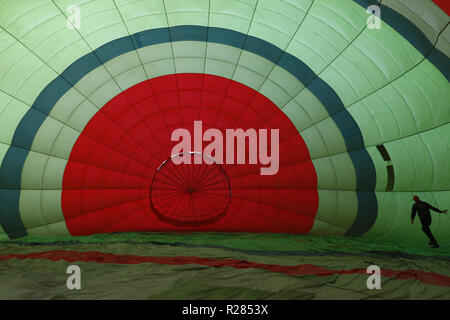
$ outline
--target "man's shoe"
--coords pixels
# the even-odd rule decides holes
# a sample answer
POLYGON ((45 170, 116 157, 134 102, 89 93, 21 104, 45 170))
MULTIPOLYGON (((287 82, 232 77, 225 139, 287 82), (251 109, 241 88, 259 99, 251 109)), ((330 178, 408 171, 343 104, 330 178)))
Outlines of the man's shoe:
POLYGON ((436 243, 432 245, 432 248, 439 248, 440 246, 436 243))

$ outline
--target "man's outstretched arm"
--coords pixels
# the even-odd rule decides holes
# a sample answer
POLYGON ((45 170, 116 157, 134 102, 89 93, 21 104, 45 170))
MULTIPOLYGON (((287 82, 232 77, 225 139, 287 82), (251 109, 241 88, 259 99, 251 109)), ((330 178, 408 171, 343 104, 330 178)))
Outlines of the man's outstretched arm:
POLYGON ((442 213, 446 213, 449 211, 447 210, 441 210, 432 206, 433 205, 428 204, 428 208, 436 212, 442 213))

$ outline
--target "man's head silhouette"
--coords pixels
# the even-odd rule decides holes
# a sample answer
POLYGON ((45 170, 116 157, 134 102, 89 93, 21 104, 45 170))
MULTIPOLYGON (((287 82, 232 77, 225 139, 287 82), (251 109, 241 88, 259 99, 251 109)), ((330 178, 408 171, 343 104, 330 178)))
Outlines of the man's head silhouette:
POLYGON ((414 195, 413 200, 416 201, 416 202, 420 200, 418 196, 416 195, 414 195))

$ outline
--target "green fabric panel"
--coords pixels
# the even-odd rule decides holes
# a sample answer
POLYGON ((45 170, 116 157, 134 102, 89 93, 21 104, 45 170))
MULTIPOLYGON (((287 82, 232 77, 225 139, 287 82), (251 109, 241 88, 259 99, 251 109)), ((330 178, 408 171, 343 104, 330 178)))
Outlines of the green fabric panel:
POLYGON ((64 235, 69 235, 61 208, 61 190, 21 190, 20 203, 21 217, 30 235, 47 235, 51 236, 64 235))
POLYGON ((289 101, 289 102, 282 110, 291 120, 299 132, 300 131, 310 126, 313 125, 312 121, 308 115, 295 99, 293 99, 289 101))
POLYGON ((87 2, 80 0, 73 1, 71 0, 54 1, 61 11, 67 14, 66 10, 69 6, 76 5, 80 7, 81 13, 81 27, 78 31, 86 41, 90 48, 97 48, 113 39, 115 39, 129 35, 125 27, 113 1, 93 1, 87 2))
MULTIPOLYGON (((432 205, 444 209, 450 206, 449 198, 450 190, 443 192, 394 192, 396 193, 377 192, 379 208, 379 214, 374 226, 365 236, 380 241, 406 242, 413 244, 426 244, 429 240, 422 231, 420 221, 416 218, 413 226, 410 221, 411 209, 413 202, 412 197, 416 194, 424 201, 428 202, 432 205)), ((432 221, 431 230, 439 243, 447 243, 450 239, 448 232, 450 225, 448 215, 443 215, 432 211, 432 221)))
MULTIPOLYGON (((418 51, 405 39, 388 25, 384 23, 382 29, 378 30, 373 30, 365 29, 362 33, 353 43, 354 47, 365 54, 367 63, 371 60, 380 70, 386 79, 385 84, 400 76, 410 68, 418 63, 422 57, 418 51)), ((362 72, 364 69, 365 62, 360 66, 362 72)), ((351 58, 351 54, 346 57, 351 58)), ((346 55, 345 51, 342 55, 346 55)))
POLYGON ((43 215, 43 219, 47 225, 55 224, 61 222, 65 225, 65 222, 61 207, 61 194, 62 194, 61 190, 41 190, 41 204, 43 215))
MULTIPOLYGON (((435 230, 435 236, 444 243, 448 243, 450 240, 450 235, 448 231, 450 228, 450 218, 448 214, 444 215, 445 214, 438 214, 433 212, 433 222, 435 230)), ((446 209, 450 210, 450 190, 445 190, 447 191, 433 192, 430 200, 430 204, 435 205, 441 210, 446 209)))
POLYGON ((16 38, 59 73, 69 66, 74 59, 89 52, 89 48, 80 38, 76 30, 72 30, 67 27, 66 18, 61 14, 61 10, 55 6, 52 2, 44 1, 33 1, 33 5, 29 2, 26 6, 22 3, 18 3, 7 7, 4 13, 0 18, 7 30, 16 38), (48 50, 57 45, 58 50, 48 50), (30 10, 31 5, 34 9, 30 10))
POLYGON ((392 86, 388 86, 376 93, 355 104, 349 108, 349 112, 361 123, 364 123, 361 129, 366 145, 367 146, 372 146, 396 139, 400 136, 405 136, 417 133, 415 120, 409 106, 407 105, 405 101, 392 86))
POLYGON ((173 53, 174 57, 176 58, 205 57, 206 47, 206 43, 204 42, 188 41, 178 41, 180 42, 176 42, 172 43, 173 53))
POLYGON ((333 167, 335 168, 337 177, 337 185, 336 187, 340 190, 357 190, 356 181, 356 173, 351 160, 350 156, 346 153, 329 156, 333 163, 333 167))
POLYGON ((164 2, 161 0, 154 0, 150 1, 146 0, 114 0, 119 10, 122 17, 126 23, 126 26, 130 34, 132 34, 149 29, 167 27, 167 18, 165 13, 164 2))
POLYGON ((14 38, 3 30, 0 30, 0 43, 2 43, 2 47, 0 47, 0 61, 2 61, 0 72, 3 76, 0 80, 0 89, 9 95, 13 96, 26 103, 31 105, 41 91, 44 85, 56 78, 57 74, 48 67, 44 65, 42 61, 21 44, 14 40, 14 38), (27 75, 25 78, 23 75, 27 75))
POLYGON ((382 29, 378 30, 372 30, 366 29, 352 42, 352 46, 364 54, 362 55, 356 55, 361 59, 354 59, 352 54, 356 50, 344 50, 339 56, 322 74, 322 78, 329 83, 333 83, 336 91, 343 101, 347 106, 378 89, 402 74, 418 63, 422 57, 410 43, 385 23, 382 29), (380 74, 374 86, 368 85, 371 83, 368 79, 372 78, 372 68, 366 68, 366 65, 376 66, 383 74, 385 79, 383 83, 379 81, 383 79, 380 74))
POLYGON ((21 188, 24 189, 31 189, 38 190, 42 189, 42 183, 44 170, 49 157, 48 155, 31 151, 30 152, 25 162, 22 175, 21 188))
MULTIPOLYGON (((335 123, 331 118, 328 118, 316 124, 315 127, 319 131, 321 136, 324 140, 327 147, 327 154, 322 154, 319 156, 324 156, 332 154, 342 153, 347 150, 344 139, 342 134, 337 134, 339 131, 335 123)), ((302 133, 305 131, 301 132, 302 133)))
POLYGON ((205 63, 205 73, 222 77, 227 78, 229 79, 233 77, 233 75, 235 68, 235 64, 218 60, 208 59, 207 59, 205 63))
POLYGON ((274 67, 273 63, 265 59, 260 56, 250 52, 244 51, 240 54, 239 65, 240 66, 247 68, 261 75, 262 77, 267 78, 270 73, 274 67))
POLYGON ((395 182, 394 191, 430 190, 432 186, 433 171, 431 159, 430 155, 423 141, 418 134, 404 139, 386 143, 385 146, 391 157, 394 168, 395 176, 395 182))
POLYGON ((439 133, 441 137, 445 142, 448 148, 449 145, 450 147, 450 125, 449 124, 442 126, 438 128, 437 127, 437 132, 439 133))
MULTIPOLYGON (((28 229, 38 228, 37 229, 45 230, 49 225, 61 223, 65 225, 65 222, 60 205, 61 201, 61 190, 23 190, 21 194, 20 203, 22 214, 22 218, 28 229)), ((52 233, 48 234, 52 236, 52 233)))
POLYGON ((88 97, 89 99, 95 106, 100 107, 104 106, 111 98, 111 96, 115 96, 119 94, 121 91, 117 84, 114 80, 110 80, 102 85, 94 92, 88 97))
POLYGON ((32 146, 31 150, 39 153, 52 155, 67 159, 69 156, 74 143, 79 136, 79 132, 51 118, 47 118, 43 125, 38 132, 32 146))
POLYGON ((145 68, 146 72, 150 78, 157 77, 168 74, 172 74, 175 73, 175 67, 173 61, 173 59, 164 59, 166 60, 161 60, 145 64, 145 68))
POLYGON ((0 130, 0 142, 7 144, 10 144, 12 140, 17 124, 22 118, 25 114, 28 111, 29 107, 11 96, 7 95, 0 91, 0 126, 3 130, 0 130))
POLYGON ((315 96, 308 90, 303 90, 294 98, 299 105, 300 105, 307 114, 314 124, 320 121, 329 117, 328 113, 316 96, 315 96))
POLYGON ((226 1, 220 0, 210 0, 210 26, 214 26, 234 30, 246 34, 249 29, 250 21, 253 16, 257 1, 258 0, 230 0, 226 1))
POLYGON ((114 58, 104 64, 105 68, 107 69, 111 76, 117 79, 117 77, 126 73, 134 69, 138 66, 142 68, 140 60, 140 56, 138 55, 137 51, 132 51, 119 56, 114 58))
POLYGON ((379 213, 376 221, 372 229, 365 235, 369 238, 374 238, 378 240, 383 240, 400 241, 405 238, 408 238, 408 241, 415 243, 419 243, 421 239, 424 240, 423 237, 426 237, 419 228, 420 223, 416 221, 415 225, 411 225, 410 218, 413 193, 401 192, 393 193, 377 192, 377 196, 379 209, 379 213))
MULTIPOLYGON (((268 79, 279 85, 284 90, 293 98, 298 92, 304 88, 303 84, 298 81, 292 74, 276 65, 275 65, 271 73, 269 74, 268 79)), ((293 99, 289 100, 290 101, 293 99)))
POLYGON ((48 118, 45 122, 45 125, 41 126, 34 140, 31 150, 41 153, 46 154, 50 154, 56 138, 59 134, 64 126, 64 124, 52 118, 48 118))
POLYGON ((249 87, 257 91, 258 91, 264 82, 266 78, 262 75, 250 69, 248 69, 240 65, 238 65, 233 76, 233 80, 237 81, 238 82, 244 83, 249 87))
POLYGON ((348 44, 365 26, 365 13, 358 5, 349 1, 338 1, 322 0, 320 1, 314 1, 309 11, 308 15, 304 20, 302 25, 297 32, 287 50, 290 53, 298 57, 309 66, 317 73, 324 69, 348 44))
POLYGON ((342 226, 347 230, 352 225, 356 218, 358 209, 358 201, 357 196, 355 192, 343 191, 339 190, 338 195, 338 200, 337 213, 333 221, 330 221, 333 225, 342 226))
POLYGON ((49 223, 54 223, 64 221, 64 218, 62 212, 61 204, 61 200, 62 190, 42 190, 41 197, 41 205, 45 219, 49 223))
POLYGON ((194 73, 199 70, 204 70, 205 61, 204 57, 199 57, 195 58, 185 57, 187 58, 182 57, 184 58, 175 58, 175 71, 178 73, 194 73))
POLYGON ((60 222, 52 223, 48 224, 45 226, 48 231, 48 234, 56 236, 69 236, 70 234, 67 228, 65 221, 58 221, 60 222))
POLYGON ((49 230, 47 225, 37 227, 29 228, 27 230, 29 234, 29 235, 34 236, 42 237, 43 236, 50 236, 49 230))
POLYGON ((413 101, 416 108, 421 104, 423 109, 428 110, 433 123, 432 126, 427 127, 427 130, 431 128, 436 127, 449 122, 450 120, 449 104, 450 98, 450 84, 440 72, 427 60, 425 60, 408 74, 408 78, 411 87, 416 89, 416 94, 412 98, 418 97, 413 101))
POLYGON ((45 228, 45 221, 43 217, 41 202, 41 190, 22 190, 20 198, 20 207, 21 217, 24 224, 26 226, 27 230, 33 228, 37 227, 41 227, 45 228))
POLYGON ((329 84, 333 84, 333 88, 338 94, 345 106, 347 105, 368 93, 374 91, 369 80, 371 74, 367 75, 361 69, 365 64, 361 66, 356 64, 351 55, 347 56, 342 54, 333 62, 332 66, 325 70, 320 76, 329 84))
POLYGON ((131 70, 125 72, 119 75, 114 78, 119 88, 123 91, 124 91, 133 86, 137 83, 147 80, 147 77, 143 68, 143 67, 139 66, 131 70))
POLYGON ((66 123, 67 121, 77 109, 81 103, 84 103, 85 97, 76 90, 70 90, 65 94, 64 94, 60 100, 56 104, 58 107, 53 108, 50 113, 50 117, 54 118, 62 122, 62 123, 66 123))
POLYGON ((177 0, 164 0, 166 11, 167 17, 169 22, 169 26, 184 25, 208 25, 209 0, 185 0, 181 1, 177 0))
POLYGON ((415 136, 406 138, 402 140, 402 141, 408 150, 408 154, 412 159, 414 163, 414 171, 409 173, 411 176, 414 172, 414 183, 409 186, 410 190, 432 190, 433 170, 433 163, 428 146, 424 142, 420 135, 415 136))
POLYGON ((450 144, 446 143, 445 138, 450 136, 450 124, 447 124, 432 131, 426 131, 420 135, 430 155, 431 159, 433 173, 432 176, 432 185, 431 190, 447 190, 450 185, 450 167, 449 163, 450 153, 450 144))
POLYGON ((79 133, 73 129, 69 127, 65 126, 63 128, 54 142, 51 154, 54 156, 64 159, 68 159, 70 155, 71 150, 77 139, 79 135, 79 133))
MULTIPOLYGON (((346 74, 345 67, 351 68, 352 72, 352 76, 356 76, 363 81, 364 88, 360 92, 360 97, 374 90, 373 88, 382 88, 386 81, 387 80, 382 68, 373 60, 367 56, 368 52, 357 46, 352 44, 347 48, 345 52, 336 59, 336 67, 341 73, 346 74)), ((374 55, 370 51, 369 54, 374 55)))
MULTIPOLYGON (((327 199, 327 201, 319 201, 319 207, 315 219, 316 220, 328 223, 334 226, 336 225, 335 222, 337 214, 336 208, 338 208, 339 202, 339 197, 340 191, 335 190, 319 189, 319 199, 327 199)), ((313 234, 315 233, 315 223, 310 233, 313 234)), ((343 227, 345 226, 340 226, 343 227)))
POLYGON ((342 227, 336 226, 332 223, 323 222, 322 220, 316 219, 315 218, 314 223, 314 224, 309 234, 316 236, 325 236, 329 235, 338 236, 342 236, 346 233, 347 229, 342 227))
POLYGON ((151 62, 157 61, 164 60, 168 59, 169 57, 173 57, 172 44, 170 43, 165 43, 161 44, 153 45, 138 49, 137 51, 138 55, 144 66, 151 62))
POLYGON ((375 145, 416 134, 442 125, 450 121, 450 114, 448 110, 448 102, 450 98, 450 89, 449 84, 430 62, 424 61, 415 68, 394 82, 350 107, 349 111, 359 123, 368 124, 360 126, 367 146, 375 145))
MULTIPOLYGON (((409 106, 411 110, 417 126, 418 131, 425 131, 449 120, 449 113, 444 118, 438 119, 434 114, 443 107, 445 108, 445 104, 441 104, 438 100, 448 101, 449 93, 445 93, 442 95, 437 96, 433 98, 427 94, 425 96, 423 90, 417 84, 419 81, 423 86, 425 81, 433 81, 433 78, 427 79, 423 72, 420 72, 420 68, 415 68, 406 76, 392 83, 394 87, 409 106), (430 103, 434 104, 432 109, 430 103), (432 102, 433 100, 439 103, 432 102)), ((448 83, 447 81, 447 87, 450 88, 448 83)))
POLYGON ((268 79, 263 83, 263 84, 260 89, 259 92, 265 96, 269 97, 270 96, 271 97, 271 101, 277 105, 277 106, 284 105, 291 99, 291 97, 287 91, 281 86, 274 82, 268 79))
POLYGON ((331 232, 328 234, 343 235, 353 223, 356 217, 358 204, 355 192, 349 191, 335 190, 319 189, 319 206, 313 227, 310 232, 310 234, 326 234, 323 232, 331 232), (322 223, 316 223, 316 221, 320 221, 322 223))
POLYGON ((348 154, 337 154, 313 160, 313 163, 316 170, 318 182, 318 189, 350 190, 356 190, 356 175, 350 158, 348 154))
MULTIPOLYGON (((103 85, 107 82, 111 80, 111 77, 104 65, 100 67, 90 72, 84 77, 77 82, 74 86, 80 93, 87 97, 89 97, 97 91, 103 85)), ((120 93, 120 89, 117 86, 117 94, 120 93)), ((94 102, 97 107, 101 107, 104 105, 99 105, 94 102)))
MULTIPOLYGON (((384 127, 388 127, 388 130, 391 130, 391 126, 385 125, 382 117, 378 117, 377 115, 384 114, 389 114, 389 110, 381 103, 379 101, 373 105, 364 100, 355 104, 354 108, 349 109, 349 112, 353 118, 358 119, 360 123, 364 123, 364 128, 361 130, 364 140, 366 146, 372 146, 377 145, 386 140, 384 137, 388 134, 384 132, 383 133, 384 127)), ((391 115, 388 119, 392 119, 391 115)), ((390 121, 387 122, 391 123, 390 121)))
POLYGON ((318 189, 321 190, 321 189, 325 190, 329 189, 333 190, 337 190, 338 182, 336 169, 333 162, 330 157, 322 157, 312 161, 317 175, 318 185, 318 189))
MULTIPOLYGON (((140 65, 141 60, 144 67, 145 73, 148 78, 152 78, 157 77, 168 74, 172 74, 176 72, 174 60, 172 58, 174 54, 171 43, 166 43, 162 44, 154 45, 142 48, 137 51, 140 62, 134 65, 140 65)), ((121 60, 121 57, 115 58, 121 60)))
POLYGON ((72 128, 77 131, 82 132, 85 126, 88 122, 99 110, 94 106, 92 104, 89 100, 85 100, 80 104, 79 104, 67 120, 62 122, 65 123, 72 128))
POLYGON ((271 43, 280 48, 286 48, 295 32, 297 31, 299 23, 302 22, 305 16, 305 12, 298 4, 281 1, 265 0, 259 0, 254 14, 252 24, 249 31, 249 35, 259 38, 268 37, 275 40, 271 43))
POLYGON ((311 158, 314 159, 322 157, 328 154, 327 146, 324 139, 319 130, 315 125, 301 132, 302 137, 307 145, 311 158))
POLYGON ((43 177, 43 189, 57 190, 61 190, 62 188, 63 175, 65 168, 67 164, 67 160, 55 157, 49 157, 43 177))
POLYGON ((216 43, 209 42, 208 44, 207 42, 207 48, 206 57, 210 60, 214 59, 215 60, 220 60, 224 62, 228 62, 232 64, 237 64, 238 61, 241 53, 241 50, 235 47, 225 45, 216 43))

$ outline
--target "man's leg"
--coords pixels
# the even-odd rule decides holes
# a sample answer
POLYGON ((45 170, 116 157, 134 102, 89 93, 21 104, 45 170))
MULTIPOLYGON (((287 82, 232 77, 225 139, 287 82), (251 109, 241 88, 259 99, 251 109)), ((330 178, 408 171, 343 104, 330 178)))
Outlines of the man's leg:
POLYGON ((437 247, 439 246, 430 229, 430 225, 423 225, 422 228, 423 232, 428 236, 430 240, 430 244, 434 246, 432 247, 437 247))

